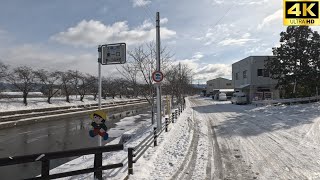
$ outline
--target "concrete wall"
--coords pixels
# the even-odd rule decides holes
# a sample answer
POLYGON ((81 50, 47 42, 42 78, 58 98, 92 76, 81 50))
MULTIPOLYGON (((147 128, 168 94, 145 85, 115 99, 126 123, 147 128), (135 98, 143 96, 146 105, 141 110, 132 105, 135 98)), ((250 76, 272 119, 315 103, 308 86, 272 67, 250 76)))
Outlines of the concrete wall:
MULTIPOLYGON (((258 69, 265 69, 265 65, 268 60, 268 56, 255 56, 250 58, 252 59, 251 62, 252 62, 251 69, 251 84, 253 84, 259 86, 263 86, 265 85, 269 87, 271 85, 276 85, 277 83, 277 81, 269 77, 258 76, 258 69)), ((271 58, 270 55, 269 57, 271 58)))
POLYGON ((244 59, 237 62, 233 64, 232 65, 232 83, 234 87, 235 88, 239 87, 243 85, 250 84, 251 82, 251 77, 252 71, 251 73, 252 58, 250 57, 248 57, 244 59), (243 78, 243 71, 247 71, 247 78, 243 78), (236 73, 238 73, 238 81, 236 78, 236 73))

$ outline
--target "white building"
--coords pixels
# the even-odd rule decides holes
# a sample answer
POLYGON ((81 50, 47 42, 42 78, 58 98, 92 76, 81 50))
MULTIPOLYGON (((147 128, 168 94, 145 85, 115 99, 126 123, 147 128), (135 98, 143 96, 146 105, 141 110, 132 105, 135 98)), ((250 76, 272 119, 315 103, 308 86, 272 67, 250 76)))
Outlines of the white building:
POLYGON ((206 93, 209 94, 214 95, 215 93, 216 92, 220 92, 218 91, 222 92, 219 90, 224 90, 229 91, 227 90, 233 89, 232 82, 233 81, 225 78, 218 77, 220 78, 218 78, 207 81, 206 93))
POLYGON ((279 91, 275 88, 277 81, 269 77, 269 72, 266 70, 265 65, 268 60, 274 56, 251 56, 232 64, 232 83, 235 89, 235 91, 242 92, 246 93, 248 97, 248 101, 257 100, 268 99, 272 99, 279 98, 279 91))

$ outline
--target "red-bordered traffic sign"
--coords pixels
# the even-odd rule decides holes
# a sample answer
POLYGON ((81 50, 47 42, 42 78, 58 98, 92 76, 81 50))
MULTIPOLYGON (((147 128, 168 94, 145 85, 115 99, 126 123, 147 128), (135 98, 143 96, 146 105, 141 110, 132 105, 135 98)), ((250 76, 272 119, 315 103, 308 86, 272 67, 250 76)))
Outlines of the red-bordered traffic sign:
POLYGON ((157 82, 161 82, 163 79, 163 73, 160 71, 155 71, 154 73, 153 71, 152 77, 153 81, 157 82))

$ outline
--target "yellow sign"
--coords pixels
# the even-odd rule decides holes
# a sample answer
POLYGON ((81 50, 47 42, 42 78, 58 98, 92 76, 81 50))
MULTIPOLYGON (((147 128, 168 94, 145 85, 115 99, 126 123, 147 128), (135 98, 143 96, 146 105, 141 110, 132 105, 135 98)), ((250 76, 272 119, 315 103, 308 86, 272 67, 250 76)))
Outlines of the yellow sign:
POLYGON ((320 16, 319 12, 320 6, 320 0, 283 0, 283 8, 284 6, 283 13, 284 11, 283 17, 283 21, 284 25, 289 26, 316 26, 320 25, 320 16))
POLYGON ((94 113, 90 114, 89 118, 90 116, 90 119, 95 120, 96 119, 95 116, 96 115, 100 117, 104 120, 107 120, 107 115, 104 111, 100 110, 95 111, 94 113))

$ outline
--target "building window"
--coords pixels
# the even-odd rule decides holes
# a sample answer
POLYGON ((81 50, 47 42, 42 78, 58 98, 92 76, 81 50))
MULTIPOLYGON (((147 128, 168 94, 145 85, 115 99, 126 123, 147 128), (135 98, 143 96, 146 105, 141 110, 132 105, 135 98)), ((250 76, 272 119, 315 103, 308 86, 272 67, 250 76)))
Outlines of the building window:
POLYGON ((269 77, 269 71, 266 69, 258 69, 257 72, 258 77, 269 77))
POLYGON ((226 83, 226 86, 231 86, 231 83, 226 83))
POLYGON ((236 73, 235 75, 235 79, 238 80, 239 79, 239 75, 238 74, 240 73, 236 73))
POLYGON ((246 70, 244 71, 243 72, 243 78, 247 78, 247 70, 246 70))
POLYGON ((258 69, 257 72, 258 77, 259 76, 263 76, 263 69, 258 69))
POLYGON ((264 75, 262 76, 266 77, 269 77, 269 71, 266 69, 264 69, 264 75))

